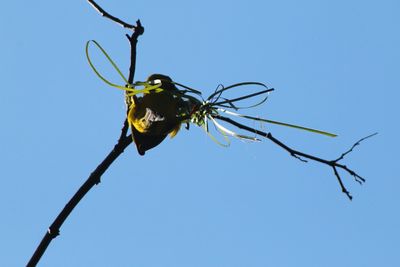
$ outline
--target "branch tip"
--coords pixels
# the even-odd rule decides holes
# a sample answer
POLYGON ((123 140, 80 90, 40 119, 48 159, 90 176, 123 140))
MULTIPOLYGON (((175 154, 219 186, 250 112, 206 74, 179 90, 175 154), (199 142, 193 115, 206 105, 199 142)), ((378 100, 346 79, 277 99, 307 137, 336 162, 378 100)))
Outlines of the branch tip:
POLYGON ((59 229, 53 229, 55 230, 50 229, 53 227, 49 227, 51 228, 48 228, 47 232, 53 240, 55 238, 59 235, 60 235, 60 233, 59 229))
POLYGON ((374 133, 362 138, 353 144, 351 148, 345 152, 341 154, 341 156, 337 158, 334 162, 337 162, 343 159, 345 156, 353 151, 355 147, 361 144, 361 142, 378 134, 376 131, 375 133, 374 133))
POLYGON ((276 138, 270 133, 265 132, 249 127, 231 119, 220 115, 215 115, 214 118, 224 121, 243 130, 251 132, 264 137, 268 139, 280 147, 288 152, 291 156, 300 160, 306 163, 306 159, 321 163, 329 166, 332 168, 343 193, 351 200, 353 198, 349 191, 346 188, 338 171, 338 168, 344 170, 352 176, 354 177, 355 181, 361 184, 365 182, 365 179, 360 176, 354 171, 350 169, 345 165, 339 163, 339 161, 343 159, 345 155, 351 152, 354 148, 356 146, 366 139, 372 137, 378 133, 375 133, 360 139, 347 151, 335 160, 328 160, 308 154, 302 152, 291 148, 286 145, 276 138))

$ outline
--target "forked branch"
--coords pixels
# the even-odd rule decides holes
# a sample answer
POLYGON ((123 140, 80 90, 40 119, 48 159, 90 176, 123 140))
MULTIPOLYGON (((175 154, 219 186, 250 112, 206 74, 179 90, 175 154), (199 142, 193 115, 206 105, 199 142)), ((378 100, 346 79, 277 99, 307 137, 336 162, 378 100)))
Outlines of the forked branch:
POLYGON ((352 200, 352 196, 346 188, 338 171, 338 169, 341 169, 353 176, 356 182, 360 184, 364 183, 365 179, 363 178, 354 171, 350 169, 345 165, 339 163, 346 155, 353 151, 354 148, 358 145, 364 140, 373 136, 377 134, 377 133, 372 134, 361 139, 354 144, 348 151, 344 152, 341 156, 334 160, 328 160, 298 151, 289 147, 274 137, 271 133, 267 133, 247 126, 237 122, 229 118, 219 115, 215 115, 214 119, 215 118, 229 123, 239 128, 256 134, 264 137, 270 140, 288 152, 292 156, 298 159, 303 162, 308 162, 304 159, 306 159, 322 163, 327 165, 331 167, 340 185, 342 192, 346 194, 349 199, 352 200))
MULTIPOLYGON (((50 226, 27 265, 28 266, 36 266, 45 251, 52 240, 59 235, 60 229, 62 225, 76 206, 95 184, 100 183, 101 177, 109 167, 124 151, 132 141, 132 136, 127 134, 129 128, 128 121, 125 119, 118 142, 104 160, 97 167, 66 205, 50 226)), ((334 160, 328 160, 298 151, 289 147, 276 138, 270 133, 265 132, 246 126, 231 119, 217 114, 212 114, 213 118, 221 120, 231 124, 239 128, 256 134, 265 137, 285 150, 292 156, 304 162, 310 160, 322 163, 329 166, 333 171, 340 185, 342 191, 351 201, 352 197, 346 188, 339 173, 339 169, 343 170, 354 177, 355 181, 361 184, 366 181, 354 171, 350 169, 345 165, 341 164, 340 161, 364 140, 375 135, 376 133, 363 138, 354 144, 350 149, 334 160)), ((131 54, 128 82, 127 87, 133 84, 136 65, 136 46, 139 36, 145 32, 140 20, 137 20, 136 25, 129 24, 111 15, 104 10, 93 0, 87 0, 102 16, 124 27, 133 31, 131 35, 127 35, 130 44, 131 54)), ((223 107, 227 104, 247 98, 266 93, 274 89, 267 89, 257 93, 234 99, 215 102, 211 103, 223 107)), ((214 95, 218 95, 217 100, 226 88, 215 92, 214 95)), ((186 122, 190 118, 192 114, 188 114, 181 119, 186 122)), ((240 85, 247 84, 261 84, 252 82, 253 83, 243 83, 240 85)), ((197 100, 196 105, 201 102, 197 100)), ((231 88, 239 86, 235 85, 231 88)))

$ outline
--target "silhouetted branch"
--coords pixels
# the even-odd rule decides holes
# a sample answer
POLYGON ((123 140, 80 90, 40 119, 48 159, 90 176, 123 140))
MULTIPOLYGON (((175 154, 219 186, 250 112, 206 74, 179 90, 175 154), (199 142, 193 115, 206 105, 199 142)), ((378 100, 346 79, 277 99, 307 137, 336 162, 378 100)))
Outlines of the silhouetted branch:
POLYGON ((130 29, 135 29, 136 27, 136 26, 129 24, 111 15, 99 6, 96 2, 92 0, 88 0, 88 3, 92 5, 94 9, 99 12, 102 16, 111 20, 115 22, 125 28, 130 29))
POLYGON ((127 33, 126 35, 130 43, 131 51, 131 63, 129 71, 129 75, 128 80, 129 84, 132 84, 134 79, 134 75, 136 66, 136 46, 138 38, 138 37, 144 33, 144 29, 141 24, 140 20, 137 20, 137 25, 132 35, 130 37, 127 33))
MULTIPOLYGON (((107 156, 90 175, 89 177, 65 206, 46 232, 38 247, 36 249, 27 265, 29 267, 36 266, 52 240, 59 235, 60 229, 62 225, 76 206, 81 200, 90 190, 93 186, 99 184, 101 180, 101 177, 113 162, 123 153, 126 148, 132 141, 132 136, 127 134, 129 128, 128 121, 125 119, 118 142, 107 156)), ((136 26, 128 24, 110 15, 106 12, 92 0, 87 1, 105 17, 106 17, 122 25, 127 28, 134 30, 131 36, 128 36, 131 48, 131 59, 129 73, 129 83, 133 83, 136 59, 136 46, 138 37, 145 31, 138 19, 136 26)))
POLYGON ((219 115, 215 115, 214 118, 227 122, 241 129, 251 132, 269 139, 270 140, 288 152, 292 156, 304 162, 308 162, 304 158, 325 164, 329 166, 333 169, 335 175, 340 185, 342 192, 346 194, 349 199, 352 200, 352 196, 351 195, 344 185, 340 176, 338 169, 339 168, 345 171, 354 177, 355 181, 361 184, 365 182, 365 179, 360 176, 354 171, 350 169, 346 166, 339 163, 339 161, 343 159, 345 155, 353 151, 354 147, 360 144, 360 142, 377 134, 375 133, 363 138, 358 141, 347 151, 335 160, 327 160, 308 154, 295 150, 289 147, 274 137, 273 137, 271 133, 267 133, 247 126, 237 122, 229 118, 219 115))
POLYGON ((364 140, 369 138, 375 135, 377 135, 377 133, 373 133, 375 134, 372 134, 363 138, 362 138, 359 140, 354 144, 353 145, 349 150, 343 153, 340 157, 335 160, 335 161, 339 161, 343 159, 346 155, 353 151, 353 150, 356 146, 360 145, 360 143, 364 140))

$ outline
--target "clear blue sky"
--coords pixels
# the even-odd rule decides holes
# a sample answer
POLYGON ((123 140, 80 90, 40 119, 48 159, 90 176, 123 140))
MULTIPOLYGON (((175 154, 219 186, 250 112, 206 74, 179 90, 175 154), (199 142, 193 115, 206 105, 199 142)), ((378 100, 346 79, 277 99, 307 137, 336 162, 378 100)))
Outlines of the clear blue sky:
MULTIPOLYGON (((398 1, 293 1, 138 1, 118 0, 97 2, 112 14, 133 23, 140 18, 146 31, 139 41, 136 80, 143 80, 151 73, 165 73, 180 82, 201 89, 207 96, 220 82, 226 85, 243 81, 262 81, 276 90, 262 107, 249 112, 254 115, 325 129, 340 134, 335 139, 280 127, 263 125, 265 129, 295 148, 329 159, 334 159, 360 138, 378 130, 379 135, 362 143, 344 162, 368 180, 362 187, 343 172, 343 180, 355 198, 351 203, 342 193, 332 171, 325 166, 313 163, 301 163, 267 140, 254 144, 234 140, 229 148, 223 148, 212 142, 202 130, 193 126, 140 157, 132 145, 103 176, 102 182, 87 195, 61 228, 61 235, 51 243, 39 266, 96 266, 239 267, 244 266, 351 267, 400 266, 399 172, 398 107, 400 76, 400 5, 398 1)), ((126 73, 129 63, 129 48, 124 29, 99 16, 86 1, 8 1, 2 5, 1 27, 0 156, 0 266, 24 266, 48 227, 64 205, 116 142, 124 117, 123 94, 101 82, 88 66, 84 52, 85 41, 92 39, 99 40, 126 73)), ((97 64, 118 81, 100 57, 95 57, 97 64)))

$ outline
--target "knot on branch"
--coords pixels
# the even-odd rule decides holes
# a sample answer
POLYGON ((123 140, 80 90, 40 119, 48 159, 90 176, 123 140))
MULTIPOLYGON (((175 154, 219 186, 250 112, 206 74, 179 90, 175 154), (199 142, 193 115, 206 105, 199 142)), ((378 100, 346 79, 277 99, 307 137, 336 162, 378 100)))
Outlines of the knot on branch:
POLYGON ((140 20, 139 19, 136 21, 135 34, 136 32, 138 36, 143 34, 144 32, 144 27, 142 25, 140 20))
POLYGON ((133 44, 137 42, 138 37, 144 33, 144 28, 139 20, 136 21, 136 26, 134 28, 134 33, 133 31, 132 35, 126 34, 126 36, 131 44, 133 44))
POLYGON ((352 196, 346 188, 343 183, 340 175, 337 169, 342 169, 354 177, 355 181, 361 184, 365 182, 365 179, 359 175, 354 171, 350 169, 345 165, 339 163, 346 155, 353 151, 353 149, 366 139, 375 136, 377 133, 372 134, 360 139, 348 150, 341 154, 341 156, 334 160, 328 160, 308 154, 302 152, 291 148, 276 138, 270 133, 268 133, 258 130, 252 128, 237 122, 229 118, 218 115, 217 114, 216 118, 223 121, 227 122, 241 129, 248 131, 253 132, 270 140, 277 145, 285 150, 293 157, 303 162, 307 162, 307 159, 327 165, 332 168, 335 175, 341 187, 342 192, 346 194, 349 199, 352 200, 352 196))
POLYGON ((60 233, 59 229, 55 228, 57 229, 51 229, 54 227, 50 227, 47 231, 49 235, 52 239, 57 237, 60 233))

